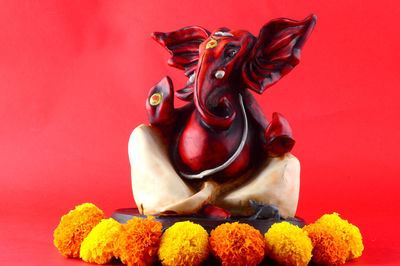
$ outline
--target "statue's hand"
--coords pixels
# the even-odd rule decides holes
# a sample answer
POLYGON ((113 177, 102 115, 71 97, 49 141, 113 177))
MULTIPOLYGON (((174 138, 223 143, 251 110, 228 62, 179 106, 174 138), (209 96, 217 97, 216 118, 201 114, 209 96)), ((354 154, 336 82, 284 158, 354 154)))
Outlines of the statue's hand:
POLYGON ((278 157, 288 152, 290 152, 293 147, 295 142, 292 136, 292 131, 290 126, 288 122, 281 114, 277 113, 273 113, 272 117, 272 121, 268 125, 264 134, 265 142, 263 146, 269 155, 273 157, 278 157))
POLYGON ((154 126, 159 126, 171 123, 175 118, 174 102, 173 85, 171 80, 169 77, 165 77, 153 87, 150 89, 148 97, 146 101, 146 108, 148 116, 149 122, 154 126))

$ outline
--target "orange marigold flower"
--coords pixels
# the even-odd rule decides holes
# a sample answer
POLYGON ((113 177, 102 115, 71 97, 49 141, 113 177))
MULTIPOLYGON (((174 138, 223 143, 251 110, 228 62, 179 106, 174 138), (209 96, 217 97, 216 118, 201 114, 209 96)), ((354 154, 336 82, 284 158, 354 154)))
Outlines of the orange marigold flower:
POLYGON ((163 265, 172 265, 176 266, 181 265, 198 265, 207 258, 209 253, 208 242, 208 233, 202 226, 188 221, 176 223, 165 231, 162 236, 159 250, 158 251, 158 255, 163 265))
POLYGON ((98 224, 97 224, 83 241, 81 245, 80 256, 84 261, 92 263, 103 264, 109 263, 114 256, 114 252, 115 248, 114 242, 118 239, 121 229, 122 225, 110 217, 109 219, 104 219, 98 224))
POLYGON ((349 260, 360 257, 364 248, 361 234, 358 228, 350 223, 346 220, 341 219, 337 213, 329 214, 324 215, 313 224, 304 227, 303 230, 307 231, 314 245, 313 254, 313 261, 322 264, 343 264, 349 260))
POLYGON ((135 217, 133 219, 128 221, 127 224, 122 225, 122 229, 116 244, 115 256, 119 257, 124 264, 131 265, 150 265, 155 261, 160 242, 160 238, 162 233, 162 225, 160 222, 154 221, 154 217, 149 217, 146 219, 135 217))
POLYGON ((85 203, 78 206, 67 214, 62 217, 60 222, 54 232, 54 244, 57 248, 61 254, 67 257, 79 258, 80 248, 82 242, 90 232, 104 217, 103 211, 91 203, 85 203))
POLYGON ((211 251, 222 263, 222 265, 257 265, 263 260, 264 256, 265 242, 263 237, 260 232, 253 227, 247 224, 241 224, 236 222, 234 223, 227 223, 220 225, 212 231, 209 241, 211 251))
POLYGON ((302 265, 306 266, 310 262, 312 255, 312 250, 313 248, 311 240, 308 236, 307 233, 297 226, 291 224, 287 222, 282 222, 280 223, 276 223, 272 225, 265 235, 266 247, 266 254, 275 260, 279 263, 283 265, 302 265))

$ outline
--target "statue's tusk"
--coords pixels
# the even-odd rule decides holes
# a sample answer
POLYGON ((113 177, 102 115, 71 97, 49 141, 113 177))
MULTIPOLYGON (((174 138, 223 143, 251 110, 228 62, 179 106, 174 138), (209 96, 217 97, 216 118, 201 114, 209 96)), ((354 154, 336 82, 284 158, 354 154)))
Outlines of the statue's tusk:
POLYGON ((218 70, 217 72, 216 70, 215 77, 218 79, 222 79, 224 77, 225 73, 225 71, 223 70, 218 70))

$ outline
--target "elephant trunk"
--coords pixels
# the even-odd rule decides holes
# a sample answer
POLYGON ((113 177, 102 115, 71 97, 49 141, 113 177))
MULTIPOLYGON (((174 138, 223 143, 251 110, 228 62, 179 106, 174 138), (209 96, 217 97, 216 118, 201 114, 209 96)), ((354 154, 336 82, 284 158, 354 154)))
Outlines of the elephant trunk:
POLYGON ((236 113, 234 107, 230 101, 229 94, 226 94, 226 90, 223 86, 219 86, 211 81, 203 78, 205 73, 201 73, 199 69, 200 78, 195 79, 194 102, 197 110, 200 116, 205 123, 215 128, 222 129, 226 129, 230 127, 236 117, 236 113))
MULTIPOLYGON (((245 146, 248 135, 248 122, 245 108, 243 103, 243 99, 241 94, 239 94, 239 101, 240 107, 243 117, 243 130, 241 140, 238 147, 237 148, 233 155, 227 159, 224 163, 214 168, 205 170, 197 174, 187 174, 180 172, 181 175, 189 179, 200 179, 214 174, 224 170, 225 169, 231 165, 242 152, 244 147, 245 146)), ((234 113, 233 117, 237 114, 235 113, 234 113)))
POLYGON ((205 102, 199 98, 199 96, 195 94, 194 99, 195 99, 195 103, 197 110, 201 117, 204 122, 209 125, 221 129, 226 129, 230 127, 236 117, 236 113, 233 108, 227 97, 220 98, 217 104, 213 109, 218 110, 226 110, 223 115, 215 113, 211 110, 207 108, 205 102))

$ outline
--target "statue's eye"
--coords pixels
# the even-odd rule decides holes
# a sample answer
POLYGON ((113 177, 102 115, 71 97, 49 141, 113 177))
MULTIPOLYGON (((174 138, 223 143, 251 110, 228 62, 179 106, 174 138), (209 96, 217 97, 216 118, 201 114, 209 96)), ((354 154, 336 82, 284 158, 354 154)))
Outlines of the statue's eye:
POLYGON ((236 50, 229 50, 227 54, 228 57, 234 57, 236 55, 238 51, 236 50))
POLYGON ((230 46, 232 45, 228 46, 225 50, 225 57, 230 59, 234 57, 238 52, 240 48, 235 46, 230 46))

